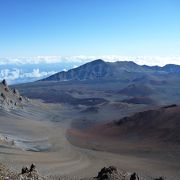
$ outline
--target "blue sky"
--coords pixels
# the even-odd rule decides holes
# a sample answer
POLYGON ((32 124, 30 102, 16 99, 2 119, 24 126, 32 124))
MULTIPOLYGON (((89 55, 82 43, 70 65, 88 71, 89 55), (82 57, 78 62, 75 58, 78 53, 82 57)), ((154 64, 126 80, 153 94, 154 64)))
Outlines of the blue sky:
POLYGON ((11 57, 34 56, 42 55, 45 56, 60 55, 64 56, 85 55, 92 55, 96 56, 107 55, 138 56, 180 56, 180 0, 0 0, 0 57, 11 57))
POLYGON ((78 66, 90 61, 101 58, 106 61, 133 61, 139 64, 156 65, 162 66, 169 63, 180 64, 180 0, 0 0, 0 79, 6 79, 10 84, 26 82, 37 80, 63 70, 67 70, 78 66))

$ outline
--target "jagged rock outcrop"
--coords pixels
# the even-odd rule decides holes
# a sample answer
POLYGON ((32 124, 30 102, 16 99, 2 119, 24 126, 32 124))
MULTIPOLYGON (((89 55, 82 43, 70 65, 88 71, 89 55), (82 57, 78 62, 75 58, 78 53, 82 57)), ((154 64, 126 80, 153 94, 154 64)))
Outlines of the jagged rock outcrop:
POLYGON ((14 88, 13 91, 14 94, 18 96, 20 95, 19 91, 18 90, 14 88))
POLYGON ((116 167, 112 166, 111 166, 107 168, 106 167, 102 168, 98 174, 98 176, 93 179, 100 180, 140 180, 140 179, 137 173, 135 173, 131 174, 124 171, 119 171, 116 167))
POLYGON ((23 105, 26 104, 29 100, 28 98, 22 97, 17 89, 13 89, 9 88, 9 87, 5 79, 0 83, 0 109, 10 110, 13 109, 19 108, 23 108, 23 105))
MULTIPOLYGON (((140 177, 136 172, 132 173, 127 172, 125 171, 119 170, 115 167, 113 166, 111 166, 107 168, 105 167, 100 170, 97 177, 93 178, 96 180, 147 180, 147 179, 149 180, 149 178, 144 177, 140 177)), ((160 178, 150 178, 153 180, 166 180, 162 177, 158 177, 160 178)))
POLYGON ((19 179, 22 180, 28 180, 26 179, 33 180, 47 180, 47 179, 39 174, 37 170, 35 165, 34 164, 30 164, 32 165, 28 168, 29 167, 23 167, 20 174, 19 175, 19 179))
POLYGON ((21 171, 21 173, 18 173, 8 169, 7 167, 2 164, 0 164, 0 180, 48 180, 48 179, 40 175, 36 169, 35 165, 33 163, 29 168, 27 167, 23 167, 21 171))
POLYGON ((3 78, 2 84, 7 87, 7 81, 4 79, 3 78))
POLYGON ((133 173, 130 177, 130 180, 140 180, 140 179, 137 173, 133 173))

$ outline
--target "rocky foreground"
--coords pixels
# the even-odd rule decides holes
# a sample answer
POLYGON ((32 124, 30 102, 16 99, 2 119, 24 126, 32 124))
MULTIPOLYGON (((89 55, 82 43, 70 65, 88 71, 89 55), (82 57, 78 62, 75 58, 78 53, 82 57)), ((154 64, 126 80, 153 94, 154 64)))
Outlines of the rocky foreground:
POLYGON ((18 173, 7 168, 5 165, 1 164, 0 165, 0 180, 47 180, 47 178, 41 176, 36 169, 35 165, 33 163, 30 167, 30 168, 27 167, 23 167, 20 173, 18 173))
MULTIPOLYGON (((36 166, 33 164, 29 167, 23 167, 20 173, 18 173, 8 169, 7 167, 2 164, 0 164, 0 180, 53 180, 68 179, 67 177, 65 178, 60 178, 51 176, 47 177, 44 177, 39 174, 37 168, 36 170, 36 166)), ((146 178, 142 177, 144 178, 140 177, 137 173, 128 173, 124 171, 120 171, 115 167, 111 166, 107 168, 105 167, 103 168, 98 172, 97 177, 82 179, 80 180, 117 180, 146 180, 146 178)), ((158 177, 160 178, 152 178, 152 180, 166 180, 162 177, 158 177)))

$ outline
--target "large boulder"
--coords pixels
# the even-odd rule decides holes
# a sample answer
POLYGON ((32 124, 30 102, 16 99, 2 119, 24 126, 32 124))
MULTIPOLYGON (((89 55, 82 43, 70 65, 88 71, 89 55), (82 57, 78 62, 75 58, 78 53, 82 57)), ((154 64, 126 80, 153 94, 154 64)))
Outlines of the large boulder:
POLYGON ((93 179, 102 180, 129 180, 129 177, 127 173, 126 172, 122 172, 118 171, 116 167, 112 166, 111 166, 107 168, 106 167, 102 168, 98 174, 98 176, 93 179))
POLYGON ((7 81, 4 79, 3 78, 2 84, 7 87, 7 81))
POLYGON ((137 173, 134 173, 130 176, 130 180, 140 180, 139 175, 138 177, 137 173))
POLYGON ((17 95, 18 97, 19 95, 19 91, 18 90, 14 88, 13 90, 13 94, 17 95))

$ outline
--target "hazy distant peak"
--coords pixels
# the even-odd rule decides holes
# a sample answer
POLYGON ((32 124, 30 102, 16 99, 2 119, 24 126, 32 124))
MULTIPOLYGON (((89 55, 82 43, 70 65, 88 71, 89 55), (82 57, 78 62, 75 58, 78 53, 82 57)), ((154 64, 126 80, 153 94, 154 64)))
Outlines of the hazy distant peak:
POLYGON ((101 59, 98 59, 91 62, 92 63, 105 63, 105 61, 101 59))
POLYGON ((172 64, 168 64, 164 66, 163 69, 163 70, 167 71, 171 73, 180 73, 180 66, 178 65, 172 64))
POLYGON ((155 66, 143 66, 139 65, 132 61, 124 61, 110 62, 106 62, 101 59, 98 59, 91 62, 89 62, 76 68, 72 69, 66 72, 64 71, 57 73, 47 78, 43 79, 43 81, 63 81, 78 80, 82 81, 83 80, 98 80, 96 79, 108 80, 112 79, 117 80, 130 80, 138 78, 143 76, 148 75, 155 73, 163 73, 161 72, 170 73, 180 73, 180 66, 167 66, 163 67, 155 66))
POLYGON ((132 61, 116 61, 115 63, 123 64, 130 65, 137 65, 137 66, 139 65, 132 61))
POLYGON ((141 66, 132 61, 117 61, 114 63, 120 67, 131 68, 133 67, 136 68, 140 68, 141 66))
POLYGON ((88 65, 94 66, 98 65, 96 66, 100 65, 104 65, 108 63, 106 62, 105 61, 101 59, 97 59, 97 60, 92 61, 84 64, 79 67, 83 67, 87 65, 90 66, 88 65))

